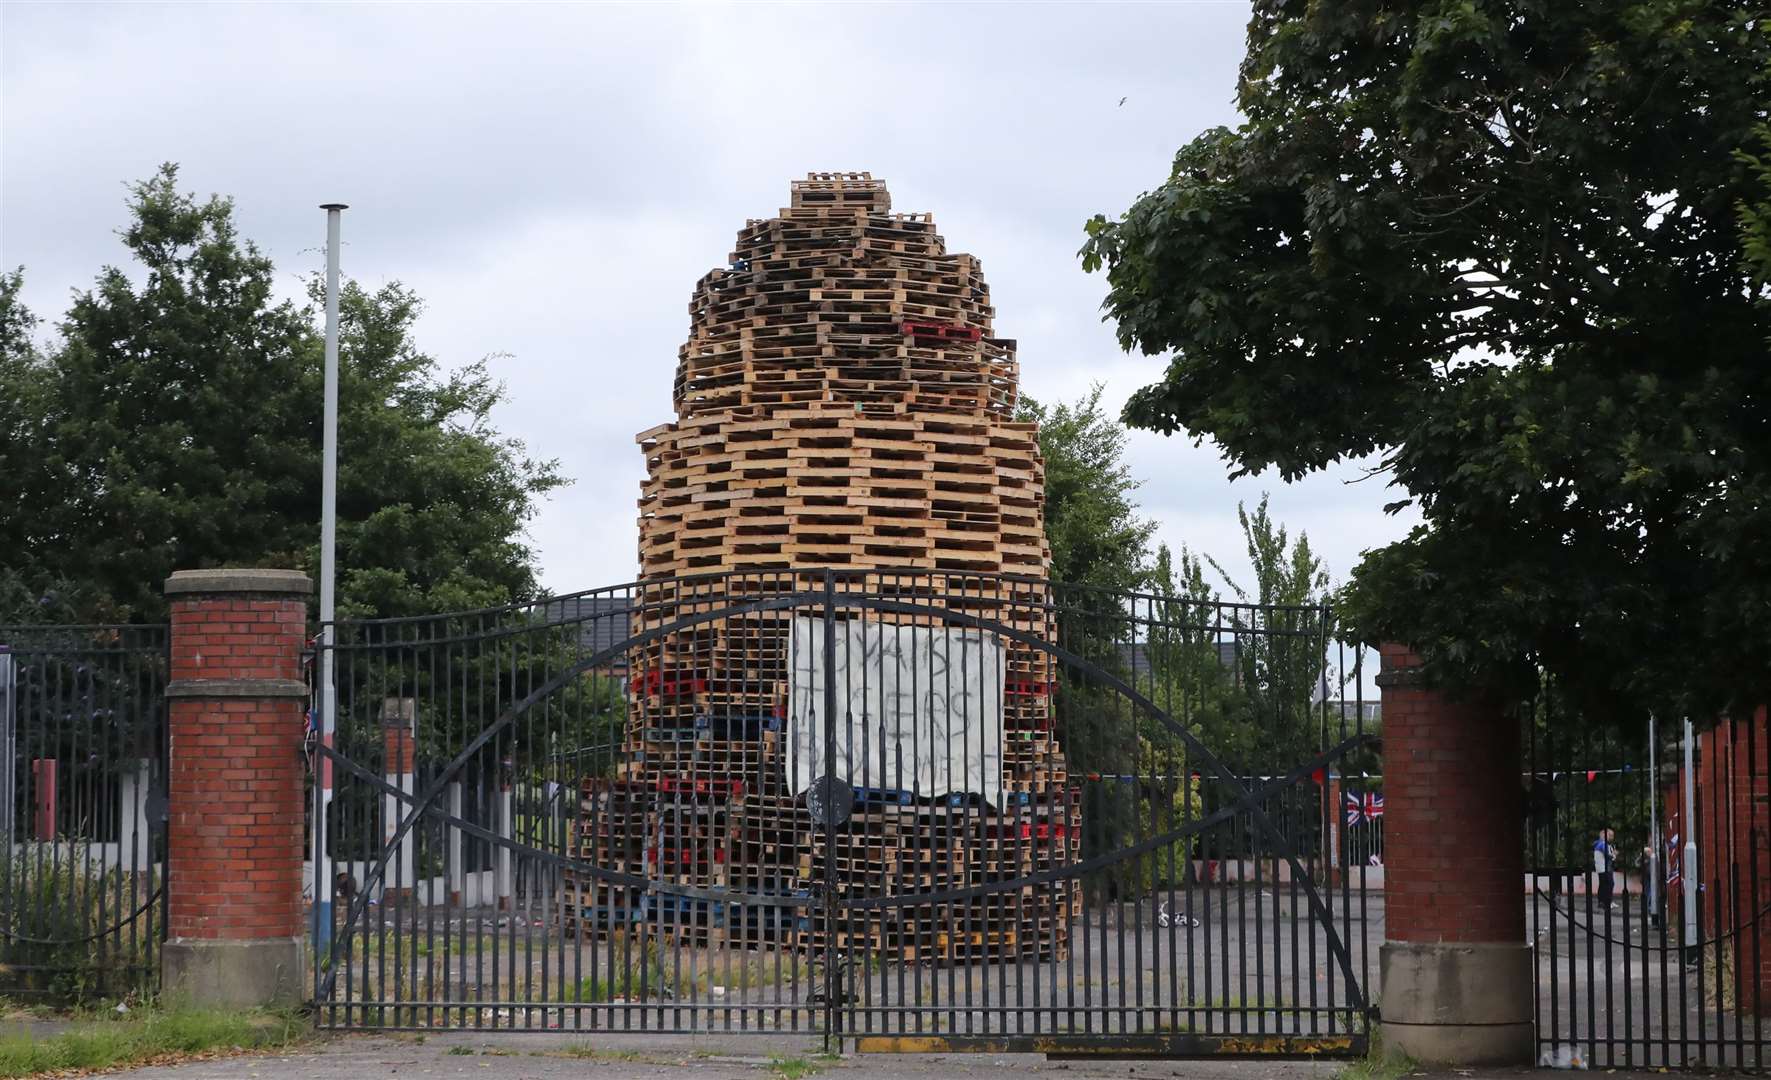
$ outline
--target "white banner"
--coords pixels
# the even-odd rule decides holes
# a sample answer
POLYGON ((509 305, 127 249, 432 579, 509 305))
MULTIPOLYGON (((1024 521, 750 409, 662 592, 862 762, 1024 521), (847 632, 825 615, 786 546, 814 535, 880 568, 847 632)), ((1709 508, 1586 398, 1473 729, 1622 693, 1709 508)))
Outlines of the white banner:
MULTIPOLYGON (((893 625, 859 619, 837 623, 834 650, 836 721, 834 726, 835 776, 855 788, 889 789, 929 797, 958 793, 978 794, 993 805, 1001 805, 1005 650, 997 636, 971 629, 893 625)), ((828 677, 822 618, 794 618, 790 650, 787 770, 794 792, 803 794, 825 771, 825 690, 828 677)))

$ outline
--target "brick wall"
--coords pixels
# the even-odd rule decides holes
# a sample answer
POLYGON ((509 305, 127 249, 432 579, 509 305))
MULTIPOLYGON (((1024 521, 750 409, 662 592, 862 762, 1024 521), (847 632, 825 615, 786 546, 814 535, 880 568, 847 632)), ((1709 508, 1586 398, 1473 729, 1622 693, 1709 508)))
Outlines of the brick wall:
POLYGON ((1493 704, 1454 698, 1421 682, 1418 657, 1405 646, 1385 645, 1380 648, 1385 782, 1386 935, 1389 940, 1416 943, 1525 941, 1525 913, 1520 887, 1525 873, 1521 828, 1523 804, 1518 723, 1493 704))
POLYGON ((1771 902, 1771 820, 1771 748, 1768 744, 1767 710, 1761 706, 1751 717, 1717 729, 1729 739, 1728 758, 1731 770, 1733 857, 1730 877, 1739 895, 1729 909, 1728 921, 1742 926, 1735 940, 1736 999, 1742 1011, 1771 1015, 1771 917, 1771 912, 1759 917, 1771 902))
POLYGON ((306 578, 300 575, 253 577, 264 572, 198 572, 176 575, 167 582, 172 611, 170 709, 168 935, 175 940, 288 938, 302 933, 301 890, 304 843, 303 742, 306 709, 299 661, 304 641, 306 578))

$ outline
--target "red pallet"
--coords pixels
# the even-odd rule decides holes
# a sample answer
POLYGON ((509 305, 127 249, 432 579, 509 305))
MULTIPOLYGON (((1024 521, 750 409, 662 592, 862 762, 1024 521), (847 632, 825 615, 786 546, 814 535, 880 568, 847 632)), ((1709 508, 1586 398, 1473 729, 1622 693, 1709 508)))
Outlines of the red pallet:
POLYGON ((744 781, 719 781, 665 776, 646 781, 653 785, 658 792, 665 794, 684 794, 726 796, 742 796, 746 790, 744 781))
POLYGON ((673 673, 668 678, 665 673, 656 669, 639 672, 631 681, 631 688, 635 693, 650 697, 677 697, 707 692, 709 682, 703 677, 673 673))
POLYGON ((975 342, 981 339, 982 328, 974 326, 962 326, 949 323, 937 322, 905 321, 900 328, 905 336, 913 338, 932 338, 938 340, 949 340, 975 342))
MULTIPOLYGON (((707 857, 708 853, 698 852, 691 848, 664 848, 662 852, 662 861, 667 865, 692 865, 708 863, 719 865, 726 863, 726 854, 724 849, 715 847, 711 852, 711 858, 707 857)), ((660 863, 660 849, 655 846, 647 848, 646 855, 648 863, 655 864, 660 863)))

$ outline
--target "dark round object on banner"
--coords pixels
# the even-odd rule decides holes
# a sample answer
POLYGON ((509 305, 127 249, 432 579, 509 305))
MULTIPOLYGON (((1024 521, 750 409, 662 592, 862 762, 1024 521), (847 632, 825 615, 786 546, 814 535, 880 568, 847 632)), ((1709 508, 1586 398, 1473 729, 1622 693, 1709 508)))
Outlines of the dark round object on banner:
POLYGON ((807 792, 807 808, 813 820, 821 826, 834 827, 846 823, 852 815, 854 806, 854 791, 845 781, 827 775, 818 778, 807 792))

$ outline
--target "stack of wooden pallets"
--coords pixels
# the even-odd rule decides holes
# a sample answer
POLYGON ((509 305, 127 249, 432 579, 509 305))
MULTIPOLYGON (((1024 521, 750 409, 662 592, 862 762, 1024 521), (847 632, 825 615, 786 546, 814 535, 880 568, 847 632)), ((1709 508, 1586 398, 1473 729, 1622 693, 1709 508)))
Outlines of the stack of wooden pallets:
POLYGON ((814 830, 801 861, 801 878, 808 881, 834 880, 839 898, 901 897, 903 903, 851 909, 839 915, 829 932, 815 916, 800 920, 802 944, 814 951, 822 949, 833 932, 837 947, 925 961, 958 961, 988 957, 1058 958, 1064 954, 1071 918, 1080 914, 1080 893, 1066 883, 1014 884, 1039 873, 1067 866, 1080 859, 1080 819, 1074 796, 1060 791, 1010 799, 999 812, 982 814, 962 800, 879 801, 873 792, 862 792, 860 806, 850 824, 827 837, 824 830, 814 830), (918 903, 917 896, 946 897, 918 903), (991 885, 1013 886, 986 892, 991 885))
POLYGON ((726 413, 700 414, 641 434, 649 468, 641 499, 642 569, 647 576, 682 575, 727 568, 786 569, 811 564, 858 568, 1025 574, 1039 572, 1046 556, 1042 525, 1043 480, 1033 425, 980 416, 914 415, 874 417, 828 401, 774 408, 766 418, 739 418, 726 413))
MULTIPOLYGON (((978 259, 948 252, 929 215, 893 213, 886 185, 864 173, 817 173, 792 185, 791 205, 774 217, 747 222, 727 263, 696 283, 674 385, 676 420, 640 433, 648 469, 639 504, 642 581, 636 634, 738 606, 747 588, 761 595, 824 587, 823 568, 842 569, 836 588, 979 616, 1050 642, 1055 632, 1044 582, 1049 558, 1042 517, 1044 481, 1035 425, 1014 420, 1018 376, 1014 342, 994 336, 989 292, 978 259)), ((970 898, 916 904, 915 897, 1008 880, 1075 860, 1081 826, 1052 723, 1056 670, 1047 652, 1006 639, 1001 804, 880 789, 858 790, 853 820, 833 832, 814 826, 802 794, 788 790, 785 739, 790 611, 766 608, 729 614, 660 636, 634 650, 624 759, 616 786, 654 793, 644 819, 658 854, 621 857, 653 880, 724 887, 733 895, 904 896, 905 903, 849 911, 830 933, 802 907, 716 916, 682 907, 682 925, 718 927, 746 941, 776 940, 788 930, 803 948, 886 949, 925 960, 1062 954, 1077 886, 1061 879, 970 898), (706 809, 706 828, 677 842, 659 833, 668 787, 706 809)), ((582 887, 576 911, 608 921, 619 897, 582 887)), ((932 623, 929 618, 844 610, 841 617, 932 623)), ((586 823, 607 792, 586 787, 586 823)), ((600 833, 585 826, 581 858, 600 833)))

